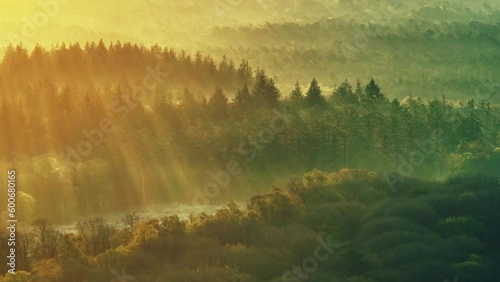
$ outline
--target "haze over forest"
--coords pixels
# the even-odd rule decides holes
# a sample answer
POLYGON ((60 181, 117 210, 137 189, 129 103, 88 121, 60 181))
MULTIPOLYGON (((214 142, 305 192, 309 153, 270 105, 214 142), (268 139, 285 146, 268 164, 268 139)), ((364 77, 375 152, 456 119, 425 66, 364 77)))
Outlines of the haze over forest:
MULTIPOLYGON (((16 275, 7 273, 9 265, 0 265, 0 282, 115 281, 123 268, 138 281, 343 281, 350 282, 445 281, 499 281, 500 190, 499 186, 500 156, 500 2, 493 0, 470 1, 324 0, 219 0, 189 1, 3 0, 0 13, 0 171, 16 170, 18 234, 16 275)), ((0 228, 0 258, 7 257, 7 233, 0 228)), ((8 206, 5 192, 0 195, 0 206, 8 206)), ((1 210, 2 221, 8 216, 7 210, 1 210)))
POLYGON ((1 47, 21 41, 30 48, 37 43, 50 47, 62 43, 96 41, 103 39, 106 44, 118 41, 149 45, 157 44, 185 50, 193 56, 198 50, 219 60, 225 54, 236 62, 246 58, 252 66, 268 70, 288 92, 297 79, 303 83, 315 77, 331 88, 345 79, 368 79, 375 76, 392 95, 399 97, 410 95, 433 98, 433 92, 438 91, 456 99, 472 95, 481 86, 481 93, 494 93, 491 86, 499 75, 497 66, 498 56, 498 1, 395 1, 391 0, 369 1, 278 1, 274 0, 254 1, 219 0, 213 1, 132 1, 127 5, 120 5, 118 1, 65 1, 58 5, 48 5, 46 9, 53 14, 45 24, 36 26, 32 32, 24 18, 31 22, 37 22, 37 13, 45 10, 35 1, 7 1, 1 18, 0 33, 7 35, 0 37, 1 47))

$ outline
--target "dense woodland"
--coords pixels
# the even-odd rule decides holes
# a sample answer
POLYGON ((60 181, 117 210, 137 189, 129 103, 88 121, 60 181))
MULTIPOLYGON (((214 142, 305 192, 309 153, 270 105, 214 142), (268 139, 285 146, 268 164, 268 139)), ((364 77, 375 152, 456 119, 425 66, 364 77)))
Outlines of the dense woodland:
POLYGON ((102 41, 81 47, 77 44, 63 45, 47 52, 40 46, 29 53, 21 46, 11 47, 0 65, 2 97, 0 101, 1 130, 8 138, 1 139, 0 150, 6 168, 15 160, 17 168, 24 171, 18 178, 26 195, 26 204, 36 214, 56 222, 72 220, 78 217, 146 204, 172 202, 191 202, 195 193, 210 181, 209 175, 224 170, 230 161, 237 161, 244 173, 234 179, 210 203, 218 203, 263 192, 273 183, 283 181, 292 175, 316 168, 328 171, 346 168, 360 168, 385 172, 391 187, 403 184, 406 178, 412 176, 440 180, 453 176, 477 172, 495 175, 500 164, 500 113, 498 107, 485 100, 450 101, 444 95, 428 101, 410 96, 400 101, 383 92, 374 79, 367 82, 343 82, 331 93, 325 93, 316 79, 302 87, 299 82, 291 93, 282 93, 274 81, 262 70, 254 70, 245 61, 237 66, 225 57, 217 63, 212 58, 199 55, 195 58, 156 46, 149 48, 117 43, 106 47, 102 41), (159 70, 162 74, 157 86, 138 95, 136 89, 150 69, 159 70), (80 142, 93 142, 88 153, 80 154, 80 142), (103 119, 111 122, 109 133, 100 130, 103 119), (55 198, 62 207, 51 208, 55 198), (278 132, 271 125, 281 127, 278 132))
MULTIPOLYGON (((261 0, 252 2, 237 0, 214 0, 190 1, 182 0, 156 1, 129 0, 130 5, 122 5, 119 0, 97 1, 77 1, 65 1, 51 21, 25 40, 19 38, 0 37, 0 54, 9 43, 16 44, 22 41, 31 49, 38 43, 47 46, 55 46, 57 42, 92 42, 104 37, 106 42, 122 40, 151 45, 157 43, 185 50, 194 60, 197 50, 218 59, 225 55, 234 60, 237 68, 243 58, 253 65, 269 72, 285 94, 291 91, 296 80, 306 83, 315 77, 331 91, 347 78, 353 83, 358 79, 366 82, 375 75, 378 83, 393 97, 403 98, 410 95, 431 99, 442 94, 453 100, 487 99, 498 103, 499 78, 500 74, 497 63, 500 59, 499 37, 500 2, 493 0, 468 1, 464 0, 428 0, 408 1, 384 0, 344 0, 340 1, 320 0, 261 0)), ((7 34, 15 30, 20 37, 23 25, 9 30, 9 20, 16 22, 27 14, 10 12, 0 17, 0 32, 7 34)))
POLYGON ((45 219, 34 220, 32 232, 18 234, 22 243, 18 249, 18 271, 16 275, 7 274, 2 281, 112 281, 119 274, 137 281, 338 281, 361 282, 381 281, 388 282, 455 281, 498 281, 500 257, 499 235, 500 195, 497 178, 484 175, 452 177, 442 182, 423 181, 409 178, 403 186, 393 190, 388 187, 385 177, 374 172, 346 169, 328 174, 317 169, 290 180, 281 187, 273 187, 271 191, 251 198, 245 208, 232 203, 210 215, 205 214, 191 215, 186 221, 173 216, 152 220, 142 220, 133 212, 123 217, 124 228, 120 229, 100 218, 93 218, 77 221, 75 234, 61 234, 45 219), (319 261, 310 262, 318 247, 322 249, 319 261))
MULTIPOLYGON (((0 15, 0 171, 17 170, 17 274, 6 274, 7 264, 0 265, 0 282, 106 282, 110 281, 239 282, 401 282, 496 282, 500 280, 500 180, 500 83, 500 2, 496 0, 336 0, 197 0, 63 1, 2 0, 0 15), (150 217, 155 207, 195 207, 206 212, 150 217)), ((8 253, 8 229, 0 229, 0 253, 8 253)), ((0 193, 0 204, 7 206, 6 193, 0 193)))
MULTIPOLYGON (((452 20, 441 19, 447 11, 436 7, 436 13, 427 12, 435 17, 421 18, 415 12, 410 19, 391 18, 391 24, 368 21, 362 19, 356 20, 340 18, 326 19, 310 23, 283 22, 256 26, 226 26, 214 29, 211 35, 219 40, 220 44, 209 48, 211 54, 217 56, 225 54, 232 58, 251 58, 249 63, 258 65, 280 78, 278 82, 289 90, 294 81, 314 77, 331 87, 338 85, 346 78, 355 81, 358 77, 367 80, 376 73, 379 84, 390 90, 392 96, 402 98, 410 95, 431 99, 438 93, 446 95, 450 99, 488 99, 498 103, 498 93, 500 86, 498 82, 499 70, 497 63, 500 59, 499 44, 500 27, 497 20, 490 22, 485 18, 480 21, 460 21, 453 13, 452 20)), ((499 15, 494 15, 493 19, 498 19, 499 15)))
MULTIPOLYGON (((495 282, 500 280, 500 180, 500 82, 500 2, 496 0, 406 0, 196 0, 64 1, 1 0, 0 23, 0 171, 16 169, 17 238, 16 275, 5 274, 9 266, 0 263, 0 282, 106 282, 111 281, 254 282, 401 282, 495 282)), ((7 257, 7 228, 0 228, 0 257, 7 257)), ((5 193, 0 193, 0 206, 6 207, 5 193)), ((7 215, 2 207, 0 217, 4 222, 7 215)))

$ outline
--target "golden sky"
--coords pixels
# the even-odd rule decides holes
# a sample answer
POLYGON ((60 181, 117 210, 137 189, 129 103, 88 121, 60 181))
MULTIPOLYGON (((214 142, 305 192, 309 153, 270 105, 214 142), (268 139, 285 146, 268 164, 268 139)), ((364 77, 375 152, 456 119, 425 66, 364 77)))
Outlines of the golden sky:
POLYGON ((201 7, 204 5, 182 1, 183 6, 178 6, 173 2, 182 2, 177 0, 171 1, 143 1, 133 0, 124 2, 115 0, 102 1, 90 0, 0 0, 2 7, 0 11, 0 45, 5 46, 12 42, 16 43, 20 41, 29 47, 38 42, 44 45, 51 45, 60 42, 89 41, 103 39, 107 42, 119 40, 124 41, 132 41, 146 44, 159 43, 174 45, 186 43, 188 35, 195 35, 203 32, 203 26, 207 28, 222 20, 213 17, 214 11, 201 7))
POLYGON ((38 43, 49 47, 62 41, 69 42, 97 41, 102 38, 107 42, 119 40, 130 41, 147 45, 157 43, 174 47, 198 46, 207 43, 205 37, 216 26, 229 26, 253 24, 257 25, 269 22, 291 21, 306 22, 341 11, 337 7, 338 0, 259 0, 252 1, 238 0, 126 0, 0 0, 0 46, 4 47, 11 43, 21 42, 29 48, 38 43), (324 5, 330 6, 327 10, 324 5))
MULTIPOLYGON (((361 11, 376 14, 375 9, 384 9, 375 3, 384 2, 393 3, 393 0, 248 0, 119 0, 0 0, 0 50, 9 44, 21 42, 31 48, 37 43, 49 47, 61 42, 74 42, 97 41, 102 38, 106 42, 119 40, 123 42, 128 41, 148 45, 157 43, 174 47, 203 49, 203 45, 209 45, 208 36, 214 26, 259 25, 268 22, 313 22, 323 18, 340 16, 358 19, 365 17, 356 15, 361 11)), ((475 3, 467 0, 456 0, 455 5, 459 2, 470 3, 475 3)), ((499 0, 482 0, 497 4, 499 0)), ((421 0, 429 2, 437 2, 446 0, 421 0)), ((414 9, 411 5, 404 2, 408 9, 414 9)))

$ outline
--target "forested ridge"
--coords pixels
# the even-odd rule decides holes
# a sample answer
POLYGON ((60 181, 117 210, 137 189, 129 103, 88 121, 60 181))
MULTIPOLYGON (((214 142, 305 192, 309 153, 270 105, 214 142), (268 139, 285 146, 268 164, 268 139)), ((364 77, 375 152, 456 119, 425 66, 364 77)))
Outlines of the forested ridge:
POLYGON ((8 227, 0 228, 0 256, 9 263, 0 263, 0 282, 106 282, 110 281, 181 282, 423 282, 500 282, 500 81, 500 2, 496 0, 258 0, 254 1, 232 0, 2 0, 0 14, 0 170, 5 180, 0 199, 0 218, 8 227))
POLYGON ((230 26, 215 28, 211 35, 220 42, 209 48, 211 54, 218 55, 225 54, 233 58, 250 58, 250 64, 257 64, 279 77, 279 82, 290 89, 294 82, 309 76, 315 76, 329 86, 338 85, 345 78, 352 80, 359 78, 368 79, 376 73, 380 83, 391 90, 392 96, 402 98, 411 95, 432 99, 438 91, 453 100, 485 97, 498 103, 498 83, 499 39, 498 14, 491 17, 496 20, 489 21, 483 16, 481 20, 459 21, 454 16, 452 21, 441 19, 442 9, 436 9, 440 12, 436 16, 422 19, 417 17, 399 19, 395 17, 389 17, 390 23, 339 18, 324 19, 311 23, 286 22, 282 23, 268 23, 264 25, 230 26))
POLYGON ((16 166, 25 172, 18 177, 24 192, 36 202, 32 208, 36 214, 57 222, 132 206, 168 202, 193 202, 193 197, 211 181, 211 175, 216 175, 236 160, 243 173, 235 178, 215 197, 203 202, 218 203, 264 191, 273 183, 283 181, 292 175, 313 169, 332 170, 361 168, 386 173, 388 182, 393 188, 403 184, 408 176, 439 180, 452 176, 481 172, 495 176, 500 162, 499 108, 486 100, 453 101, 436 93, 436 98, 429 100, 409 96, 401 101, 386 94, 376 81, 342 81, 331 94, 325 91, 316 79, 305 85, 297 83, 292 93, 282 93, 271 77, 262 70, 254 70, 244 61, 237 67, 226 57, 215 63, 215 59, 197 54, 195 59, 181 52, 155 46, 147 48, 127 43, 107 46, 101 43, 87 43, 83 49, 77 44, 63 45, 48 51, 38 47, 29 52, 21 46, 11 47, 0 65, 2 97, 0 101, 1 129, 7 138, 1 139, 0 150, 4 165, 8 166, 15 158, 16 166), (155 86, 138 96, 136 88, 151 71, 155 71, 160 78, 155 86), (102 120, 109 121, 111 130, 101 131, 102 120), (58 199, 64 207, 51 209, 53 199, 58 199))
POLYGON ((91 218, 78 221, 75 225, 78 231, 73 234, 61 234, 45 219, 34 220, 32 232, 19 233, 18 271, 15 276, 8 274, 3 281, 48 281, 111 281, 119 274, 137 281, 345 281, 353 282, 446 281, 498 281, 500 257, 499 240, 500 191, 497 178, 484 175, 452 177, 443 182, 421 181, 410 177, 403 187, 393 190, 388 187, 385 177, 374 172, 344 169, 338 172, 328 173, 315 170, 291 179, 284 185, 250 199, 245 208, 231 203, 211 215, 204 214, 192 215, 185 221, 175 216, 145 221, 132 212, 123 218, 124 228, 117 228, 102 218, 91 218))
MULTIPOLYGON (((146 47, 128 43, 59 44, 49 51, 39 46, 29 51, 22 46, 10 46, 0 65, 0 101, 1 131, 5 134, 0 147, 3 168, 15 165, 17 171, 19 219, 25 226, 19 231, 17 279, 37 281, 109 281, 124 269, 138 281, 351 281, 441 281, 459 276, 461 281, 497 281, 499 257, 497 244, 499 207, 498 168, 500 164, 499 107, 485 99, 451 100, 437 92, 433 100, 409 96, 401 100, 384 91, 375 78, 368 81, 340 81, 337 87, 323 86, 319 80, 297 84, 291 93, 282 92, 271 76, 245 61, 238 64, 226 57, 217 60, 199 53, 192 57, 184 52, 158 46, 146 47), (247 202, 246 208, 232 203, 212 214, 193 214, 186 219, 173 216, 157 219, 142 219, 135 213, 126 214, 120 226, 101 217, 110 212, 167 203, 220 204, 233 199, 247 202), (318 246, 323 246, 327 259, 311 266, 303 261, 311 256, 318 246), (63 234, 53 224, 75 221, 75 233, 63 234), (91 145, 90 153, 80 154, 83 141, 91 145), (239 171, 222 186, 226 171, 239 171), (110 131, 102 131, 102 120, 110 121, 110 131)), ((19 281, 9 274, 3 281, 19 281)))
MULTIPOLYGON (((172 46, 177 50, 183 49, 194 57, 197 50, 219 59, 224 53, 238 64, 243 58, 256 68, 264 69, 274 76, 285 92, 291 91, 296 80, 307 81, 314 77, 326 85, 334 87, 347 78, 352 81, 359 79, 366 81, 376 74, 379 83, 394 96, 401 99, 409 95, 432 99, 437 92, 455 100, 481 96, 498 103, 498 93, 499 29, 500 9, 497 0, 464 1, 424 0, 403 2, 390 0, 364 1, 339 1, 263 0, 251 2, 228 0, 206 1, 129 1, 130 5, 122 6, 115 0, 106 2, 90 1, 83 3, 68 1, 58 6, 50 24, 38 29, 30 37, 23 33, 23 24, 12 30, 0 30, 7 34, 16 33, 17 37, 6 36, 0 39, 3 55, 9 43, 16 44, 21 41, 33 48, 38 43, 48 47, 60 42, 89 42, 104 38, 106 42, 119 40, 172 46), (97 9, 87 9, 91 5, 97 9)), ((14 13, 4 16, 5 27, 18 16, 23 14, 14 13)))

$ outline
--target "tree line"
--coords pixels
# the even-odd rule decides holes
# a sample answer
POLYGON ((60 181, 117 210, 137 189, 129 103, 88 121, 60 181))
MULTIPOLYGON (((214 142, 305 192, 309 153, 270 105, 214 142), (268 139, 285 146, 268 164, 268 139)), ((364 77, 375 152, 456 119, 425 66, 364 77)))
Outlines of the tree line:
POLYGON ((133 276, 136 281, 215 281, 219 279, 227 281, 333 281, 359 282, 442 281, 456 278, 460 281, 497 281, 500 245, 497 239, 500 231, 498 223, 500 194, 497 177, 482 175, 452 177, 443 182, 424 181, 409 177, 405 185, 395 190, 390 189, 384 176, 372 171, 346 169, 329 173, 314 169, 300 177, 293 177, 285 184, 253 197, 243 207, 231 202, 213 214, 192 214, 186 218, 175 216, 151 219, 145 219, 132 212, 122 217, 120 227, 99 217, 81 219, 75 225, 75 232, 62 234, 46 219, 36 219, 30 229, 18 235, 18 270, 16 275, 7 274, 1 281, 10 282, 47 281, 108 281, 116 277, 116 273, 133 276))
MULTIPOLYGON (((0 139, 0 152, 5 166, 15 160, 18 168, 24 171, 19 180, 24 183, 25 203, 37 214, 56 222, 68 221, 79 217, 138 205, 177 201, 192 202, 194 191, 207 183, 207 175, 225 169, 227 162, 242 159, 244 173, 229 184, 227 192, 221 194, 214 202, 223 202, 230 198, 238 198, 263 191, 270 185, 291 175, 313 169, 334 170, 345 168, 366 168, 389 173, 389 180, 399 185, 410 176, 438 179, 480 171, 494 175, 500 162, 498 107, 484 100, 454 101, 442 96, 428 101, 410 96, 400 101, 385 93, 374 79, 364 83, 344 81, 330 93, 315 79, 305 86, 297 82, 291 93, 282 93, 278 84, 263 70, 254 70, 243 62, 227 79, 237 86, 233 93, 225 83, 226 79, 210 81, 216 86, 197 92, 187 85, 175 90, 161 83, 144 99, 135 100, 131 107, 128 102, 138 77, 130 75, 133 69, 122 64, 123 73, 129 73, 130 79, 121 76, 102 85, 86 72, 76 73, 79 78, 72 83, 42 78, 45 73, 33 72, 38 77, 24 82, 27 88, 22 91, 3 92, 0 101, 0 129, 8 138, 0 139), (70 150, 77 151, 81 142, 92 143, 103 120, 110 120, 112 131, 101 134, 100 143, 93 145, 90 154, 69 158, 76 163, 72 166, 67 162, 70 150), (288 118, 279 118, 285 129, 271 138, 261 135, 262 129, 275 122, 276 110, 288 118), (55 200, 60 203, 57 209, 50 208, 55 200)), ((167 67, 166 61, 178 66, 193 66, 169 59, 170 50, 129 47, 146 57, 159 51, 162 55, 152 60, 150 65, 167 67)), ((47 53, 55 73, 65 70, 52 64, 61 55, 59 48, 47 53)), ((90 69, 98 67, 91 62, 101 44, 97 44, 94 51, 82 55, 90 69)), ((103 62, 110 63, 113 52, 106 49, 103 62)), ((0 69, 4 70, 12 58, 10 53, 2 62, 0 69)), ((112 77, 118 71, 107 69, 112 77)))

